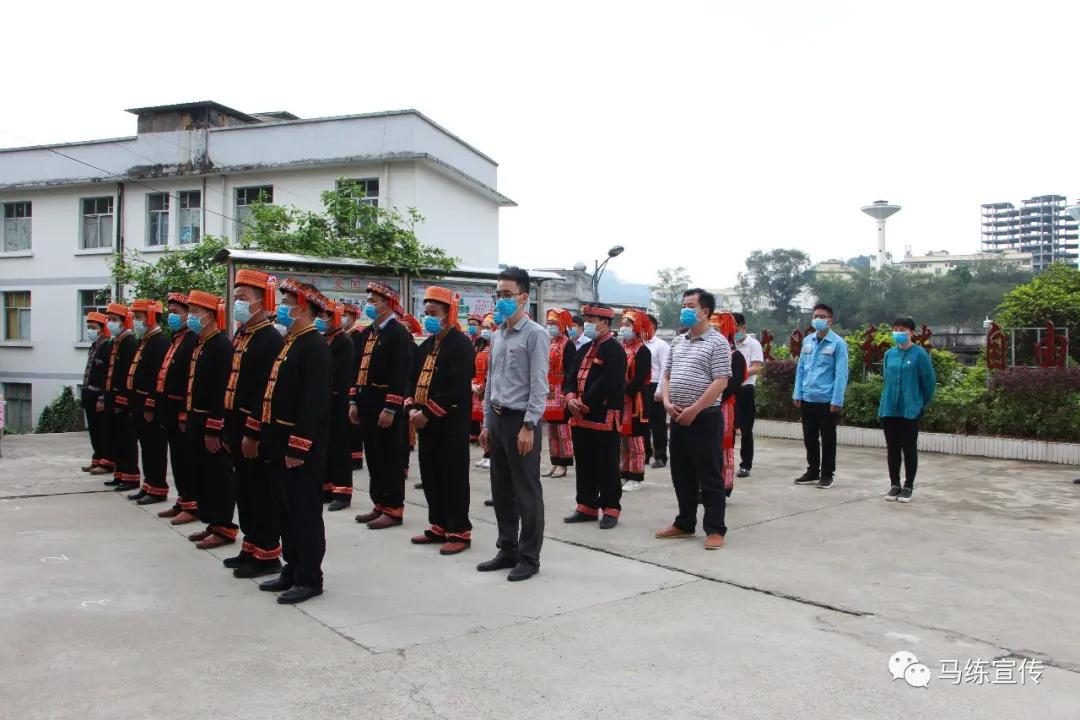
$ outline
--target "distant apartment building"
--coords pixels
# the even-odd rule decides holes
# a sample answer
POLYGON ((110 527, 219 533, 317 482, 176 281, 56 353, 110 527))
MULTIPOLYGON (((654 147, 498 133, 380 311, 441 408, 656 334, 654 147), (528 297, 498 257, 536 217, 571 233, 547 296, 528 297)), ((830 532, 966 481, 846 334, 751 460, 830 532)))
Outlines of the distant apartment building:
POLYGON ((1032 254, 1032 270, 1039 272, 1056 261, 1077 265, 1080 233, 1077 220, 1072 218, 1066 211, 1066 197, 1061 195, 1043 195, 1024 200, 1019 207, 1009 202, 982 204, 982 250, 989 252, 998 252, 1008 250, 1032 254))
POLYGON ((0 150, 0 202, 4 213, 0 249, 0 392, 7 401, 8 426, 26 429, 64 385, 79 386, 87 352, 83 318, 87 311, 102 307, 115 293, 108 264, 118 253, 134 248, 149 262, 199 242, 206 234, 238 240, 256 199, 313 211, 321 208, 320 194, 342 178, 358 181, 365 192, 359 202, 403 211, 415 206, 427 220, 415 229, 420 241, 441 247, 465 265, 493 268, 499 263, 499 209, 515 204, 497 190, 497 162, 415 110, 308 119, 283 112, 247 114, 210 101, 130 110, 137 118, 137 134, 130 137, 0 150))
POLYGON ((1016 251, 1011 249, 998 252, 986 252, 971 254, 951 254, 947 251, 931 251, 923 255, 906 254, 898 265, 902 269, 909 272, 931 275, 944 275, 954 268, 971 266, 981 262, 994 261, 1009 265, 1021 270, 1032 271, 1034 264, 1033 253, 1016 251))

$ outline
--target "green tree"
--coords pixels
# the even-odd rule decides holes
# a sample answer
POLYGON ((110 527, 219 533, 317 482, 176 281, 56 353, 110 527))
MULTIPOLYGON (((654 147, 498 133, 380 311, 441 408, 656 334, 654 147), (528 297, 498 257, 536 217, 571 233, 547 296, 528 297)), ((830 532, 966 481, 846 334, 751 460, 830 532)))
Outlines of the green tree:
POLYGON ((746 273, 739 273, 739 286, 740 296, 745 291, 749 294, 762 298, 773 308, 771 315, 775 322, 784 323, 798 316, 799 310, 793 302, 810 279, 811 258, 803 251, 792 249, 777 249, 767 252, 756 250, 746 259, 746 273))
POLYGON ((64 386, 60 394, 48 405, 44 408, 39 418, 35 433, 52 433, 73 432, 83 430, 83 414, 79 402, 75 399, 72 386, 64 386))
POLYGON ((356 181, 341 179, 334 190, 324 191, 321 195, 323 209, 319 212, 257 202, 252 207, 252 218, 241 240, 241 245, 271 252, 295 253, 323 257, 359 258, 378 266, 419 273, 425 270, 444 272, 452 270, 459 260, 446 254, 441 248, 421 243, 415 233, 415 228, 425 220, 415 208, 409 208, 404 215, 396 209, 387 209, 362 203, 363 191, 356 181))
POLYGON ((677 327, 684 291, 690 287, 690 278, 685 268, 680 266, 676 268, 664 268, 657 271, 657 283, 649 287, 653 294, 657 317, 661 327, 677 327))
POLYGON ((1058 329, 1068 328, 1070 337, 1069 355, 1075 361, 1080 361, 1080 269, 1064 263, 1055 263, 1028 282, 1014 288, 1005 295, 997 309, 995 319, 998 324, 1004 327, 1043 327, 1047 321, 1052 321, 1058 329))
POLYGON ((147 261, 138 250, 131 250, 121 256, 114 256, 111 268, 113 279, 130 297, 119 299, 120 303, 135 298, 146 298, 164 301, 169 292, 187 292, 192 289, 200 289, 222 297, 226 291, 226 269, 224 265, 215 262, 215 255, 229 244, 225 239, 206 235, 200 242, 186 249, 169 251, 153 262, 147 261))

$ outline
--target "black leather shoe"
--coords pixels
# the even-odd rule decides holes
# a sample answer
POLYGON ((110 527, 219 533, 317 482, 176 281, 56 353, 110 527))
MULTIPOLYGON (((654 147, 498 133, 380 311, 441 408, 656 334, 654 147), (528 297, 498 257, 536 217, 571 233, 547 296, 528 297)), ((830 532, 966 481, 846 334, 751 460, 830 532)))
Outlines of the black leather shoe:
POLYGON ((238 568, 252 561, 254 557, 252 553, 242 551, 236 556, 225 558, 222 562, 224 567, 232 569, 238 568))
POLYGON ((338 511, 346 509, 351 506, 351 502, 352 501, 338 498, 333 500, 328 506, 326 511, 338 511))
POLYGON ((483 504, 487 507, 494 507, 494 503, 493 499, 486 499, 483 504))
POLYGON ((539 573, 539 568, 528 563, 522 562, 518 562, 508 575, 506 580, 513 582, 526 580, 539 573))
POLYGON ((283 572, 275 579, 263 582, 259 586, 260 591, 275 592, 282 592, 288 590, 293 587, 293 583, 291 579, 287 579, 283 572))
POLYGON ((820 478, 819 474, 808 471, 794 480, 794 484, 811 485, 816 485, 820 478))
POLYGON ((599 518, 594 515, 590 515, 579 511, 576 511, 568 516, 564 517, 563 522, 569 524, 576 523, 593 522, 599 518))
POLYGON ((417 482, 413 485, 414 489, 423 489, 423 483, 421 482, 417 482))
POLYGON ((277 599, 278 604, 297 604, 305 601, 313 597, 320 596, 323 592, 322 587, 301 586, 297 585, 282 593, 277 599))
POLYGON ((518 561, 515 555, 500 551, 493 559, 477 564, 477 570, 481 572, 488 572, 514 568, 518 565, 518 561))
POLYGON ((610 529, 615 527, 618 523, 618 517, 613 516, 609 515, 604 515, 599 523, 599 529, 610 529))
POLYGON ((114 492, 128 492, 133 491, 139 488, 139 483, 135 483, 123 481, 116 484, 113 488, 114 492))
POLYGON ((240 579, 249 579, 274 574, 280 574, 282 567, 280 560, 276 559, 269 560, 258 560, 252 559, 245 563, 240 565, 233 570, 233 577, 240 579))
POLYGON ((118 479, 114 477, 110 479, 103 482, 104 486, 114 487, 120 484, 122 482, 118 479))
POLYGON ((137 492, 127 496, 127 500, 137 501, 147 496, 147 493, 141 489, 137 492))
POLYGON ((147 494, 145 494, 144 497, 137 499, 135 504, 142 506, 164 502, 168 499, 164 496, 158 496, 147 494))

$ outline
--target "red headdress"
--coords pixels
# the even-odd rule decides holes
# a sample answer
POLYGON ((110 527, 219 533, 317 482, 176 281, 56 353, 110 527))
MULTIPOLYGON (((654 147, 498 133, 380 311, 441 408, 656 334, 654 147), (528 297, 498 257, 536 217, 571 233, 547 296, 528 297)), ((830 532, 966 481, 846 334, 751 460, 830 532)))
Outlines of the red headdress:
POLYGON ((276 279, 267 273, 251 269, 241 269, 236 272, 234 285, 251 287, 263 291, 263 304, 265 312, 273 314, 276 308, 276 279))
POLYGON ((460 328, 459 317, 460 295, 446 288, 435 286, 429 286, 425 292, 424 302, 432 301, 444 304, 449 307, 448 316, 448 320, 452 327, 460 328))
POLYGON ((719 332, 730 342, 734 343, 734 337, 737 327, 735 320, 730 312, 715 312, 710 318, 710 324, 716 325, 719 332))
POLYGON ((92 311, 86 315, 86 320, 89 322, 94 322, 100 324, 102 329, 101 334, 105 337, 110 337, 110 333, 108 329, 108 318, 106 314, 94 311, 92 311))
POLYGON ((384 298, 390 303, 392 312, 402 317, 406 314, 400 302, 400 298, 399 294, 386 285, 382 283, 372 281, 368 283, 367 290, 369 293, 373 293, 384 298))
POLYGON ((399 321, 409 329, 410 333, 416 336, 422 335, 422 328, 418 320, 410 314, 404 313, 399 316, 399 321))
POLYGON ((587 305, 582 307, 581 314, 584 317, 598 317, 610 320, 614 319, 614 310, 611 308, 587 305))
POLYGON ((322 309, 325 304, 330 302, 322 294, 312 287, 308 287, 291 278, 288 278, 281 283, 280 288, 281 292, 293 295, 297 298, 298 307, 305 308, 310 304, 318 308, 322 309))
POLYGON ((623 319, 629 318, 633 324, 633 331, 642 342, 648 342, 653 336, 655 331, 645 312, 637 310, 628 310, 623 313, 623 319))
POLYGON ((191 290, 188 294, 188 301, 189 306, 194 306, 209 310, 215 313, 215 318, 219 328, 224 328, 224 303, 222 299, 215 295, 199 290, 191 290))
POLYGON ((126 329, 131 329, 133 325, 133 317, 129 308, 123 304, 113 302, 115 303, 109 303, 106 309, 106 314, 115 315, 119 316, 123 318, 123 327, 126 329))
POLYGON ((182 304, 185 308, 189 306, 189 300, 187 295, 179 292, 172 292, 168 294, 167 299, 166 306, 171 303, 182 304))
POLYGON ((573 323, 571 312, 561 308, 552 308, 547 311, 546 318, 548 324, 554 324, 558 326, 560 333, 566 333, 573 323))
POLYGON ((161 317, 162 309, 161 303, 155 300, 141 299, 135 299, 131 306, 132 313, 137 312, 142 312, 146 314, 148 318, 148 325, 156 325, 161 317))

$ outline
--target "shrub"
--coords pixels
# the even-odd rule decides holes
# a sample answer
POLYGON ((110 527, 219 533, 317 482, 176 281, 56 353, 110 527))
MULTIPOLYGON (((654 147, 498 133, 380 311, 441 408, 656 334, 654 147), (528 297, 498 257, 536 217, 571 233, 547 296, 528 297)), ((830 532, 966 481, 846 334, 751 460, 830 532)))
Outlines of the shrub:
POLYGON ((798 411, 794 408, 791 400, 797 363, 793 360, 774 360, 765 363, 756 390, 756 406, 758 414, 768 419, 793 420, 798 418, 798 411))
POLYGON ((35 433, 49 433, 72 432, 83 430, 83 414, 79 403, 75 398, 71 386, 65 386, 57 397, 47 406, 43 410, 39 418, 35 433))

